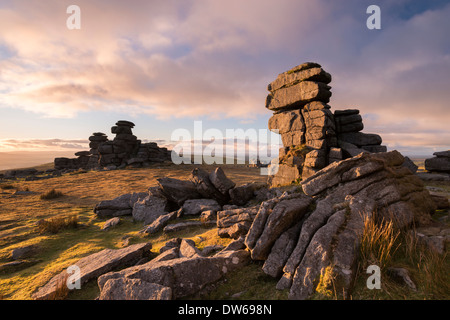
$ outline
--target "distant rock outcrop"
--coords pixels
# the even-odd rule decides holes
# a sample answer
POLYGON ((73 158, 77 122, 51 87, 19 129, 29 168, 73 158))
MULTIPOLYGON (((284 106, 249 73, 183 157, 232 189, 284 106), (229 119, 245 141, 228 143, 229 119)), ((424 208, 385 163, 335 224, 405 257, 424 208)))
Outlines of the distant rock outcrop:
POLYGON ((450 150, 445 151, 437 152, 436 152, 432 154, 436 157, 430 158, 425 160, 425 168, 427 171, 434 172, 441 172, 450 173, 450 150))
POLYGON ((143 143, 132 133, 132 129, 135 125, 131 121, 120 120, 111 128, 111 132, 117 136, 112 140, 108 140, 108 137, 103 132, 95 132, 89 138, 90 151, 82 151, 75 153, 78 158, 54 158, 55 169, 62 170, 90 169, 107 167, 106 168, 111 169, 122 168, 126 166, 138 167, 154 163, 159 163, 171 159, 171 153, 165 148, 158 147, 155 142, 143 143))

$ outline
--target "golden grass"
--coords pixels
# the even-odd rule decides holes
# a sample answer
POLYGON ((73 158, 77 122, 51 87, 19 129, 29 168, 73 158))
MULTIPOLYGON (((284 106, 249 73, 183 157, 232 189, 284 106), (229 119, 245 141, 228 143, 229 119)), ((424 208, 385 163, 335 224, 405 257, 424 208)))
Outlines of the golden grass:
MULTIPOLYGON (((217 229, 198 227, 183 231, 179 233, 166 235, 161 232, 151 237, 143 237, 139 232, 143 227, 142 223, 134 223, 131 218, 123 217, 120 225, 106 233, 101 231, 104 220, 97 218, 93 211, 94 205, 103 200, 112 199, 126 193, 147 191, 149 187, 158 185, 156 179, 168 176, 180 179, 188 179, 191 172, 198 165, 169 165, 163 164, 144 168, 135 168, 111 171, 89 171, 83 174, 65 175, 45 180, 27 181, 18 179, 12 184, 14 189, 29 190, 33 192, 27 195, 14 195, 15 190, 5 189, 0 196, 0 264, 9 262, 11 250, 25 245, 34 244, 39 247, 37 254, 31 258, 38 260, 35 264, 20 270, 0 274, 0 294, 3 298, 16 300, 31 299, 32 293, 38 288, 44 285, 54 276, 81 258, 106 248, 119 248, 123 246, 123 236, 130 236, 130 244, 142 242, 151 242, 155 253, 159 253, 159 248, 172 237, 192 238, 200 249, 209 244, 220 243, 227 245, 230 239, 217 238, 217 229), (78 228, 62 227, 55 233, 39 230, 38 223, 42 219, 54 226, 74 226, 76 220, 78 228), (64 196, 47 201, 41 200, 39 196, 53 189, 59 190, 64 196)), ((253 181, 263 182, 268 178, 260 175, 258 168, 249 168, 244 165, 221 165, 228 177, 240 185, 253 181)), ((96 285, 86 284, 82 290, 76 290, 76 299, 92 299, 99 293, 96 285)), ((199 166, 209 172, 217 166, 199 166)), ((70 292, 68 299, 74 295, 70 292)))
POLYGON ((64 194, 60 191, 55 190, 57 189, 51 189, 51 190, 45 193, 40 195, 40 199, 43 200, 49 200, 59 198, 63 196, 64 194))
POLYGON ((377 222, 373 216, 367 216, 364 220, 364 227, 360 245, 361 264, 365 267, 372 264, 376 264, 383 270, 389 263, 392 258, 392 256, 398 248, 399 244, 397 241, 400 232, 394 229, 394 225, 392 221, 385 221, 377 222))

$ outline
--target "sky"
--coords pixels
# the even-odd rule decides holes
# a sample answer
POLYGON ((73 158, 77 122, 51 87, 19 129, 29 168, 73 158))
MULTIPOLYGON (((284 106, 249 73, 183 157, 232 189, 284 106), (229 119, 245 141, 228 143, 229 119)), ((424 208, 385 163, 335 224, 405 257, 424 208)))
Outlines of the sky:
POLYGON ((450 1, 399 0, 383 1, 283 0, 275 1, 257 0, 197 1, 193 0, 137 1, 42 0, 38 1, 0 0, 0 152, 35 150, 82 150, 87 148, 87 138, 94 132, 104 132, 112 139, 110 128, 119 120, 129 120, 136 124, 133 133, 140 139, 171 147, 171 134, 178 128, 193 130, 195 121, 202 121, 204 129, 267 129, 267 123, 272 113, 265 108, 267 85, 281 73, 303 62, 317 62, 332 75, 332 96, 329 104, 333 110, 352 108, 360 109, 365 127, 363 132, 380 134, 389 150, 396 149, 406 155, 430 155, 436 151, 450 149, 450 39, 450 1), (370 16, 365 10, 374 3, 381 9, 381 29, 369 30, 365 23, 370 16), (65 23, 70 15, 66 11, 71 4, 79 5, 81 15, 81 30, 70 30, 65 23))

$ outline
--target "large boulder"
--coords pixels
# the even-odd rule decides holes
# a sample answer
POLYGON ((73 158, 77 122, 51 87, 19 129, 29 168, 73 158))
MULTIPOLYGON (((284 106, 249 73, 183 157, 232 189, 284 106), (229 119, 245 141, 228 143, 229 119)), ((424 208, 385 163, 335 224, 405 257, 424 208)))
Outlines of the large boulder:
POLYGON ((185 215, 198 215, 205 211, 211 210, 216 211, 220 211, 221 207, 216 200, 212 199, 192 199, 190 200, 186 200, 182 207, 184 216, 185 215))
POLYGON ((148 192, 142 192, 140 193, 134 193, 124 194, 118 197, 111 200, 104 200, 99 203, 94 207, 94 211, 99 218, 118 217, 116 216, 131 215, 132 213, 134 204, 148 196, 148 192))
POLYGON ((158 186, 160 187, 165 197, 169 200, 181 206, 182 206, 185 200, 192 199, 197 199, 202 198, 201 194, 199 193, 195 184, 191 181, 188 181, 167 177, 157 179, 158 186))
POLYGON ((110 279, 105 283, 98 300, 171 300, 172 296, 172 289, 158 284, 148 282, 138 279, 118 278, 120 279, 110 279))
MULTIPOLYGON (((73 264, 79 268, 80 268, 80 285, 84 284, 90 280, 98 277, 107 272, 132 265, 143 257, 149 255, 152 246, 151 243, 140 243, 121 249, 106 249, 83 258, 73 264)), ((54 299, 57 292, 61 284, 65 285, 65 280, 68 274, 65 270, 52 278, 47 284, 40 288, 37 292, 33 294, 33 299, 40 300, 54 299)))
POLYGON ((425 160, 425 168, 427 171, 434 172, 443 172, 450 173, 450 150, 445 151, 437 152, 436 152, 432 154, 436 157, 430 158, 425 160))
POLYGON ((231 180, 227 178, 223 170, 219 167, 216 168, 216 169, 212 171, 209 175, 209 179, 216 189, 220 192, 227 197, 230 189, 234 188, 236 184, 231 180))
POLYGON ((151 195, 149 195, 140 201, 136 202, 133 207, 132 214, 134 220, 144 222, 145 225, 150 224, 154 221, 160 216, 168 213, 170 209, 169 204, 167 199, 163 197, 151 195))
POLYGON ((191 258, 185 257, 155 262, 151 261, 145 264, 125 269, 118 272, 112 272, 102 275, 98 280, 98 284, 102 295, 108 281, 120 279, 126 283, 129 279, 136 279, 150 283, 157 284, 164 287, 168 287, 172 289, 172 299, 178 299, 190 296, 196 293, 207 285, 215 282, 219 280, 227 273, 240 268, 249 261, 249 253, 245 250, 238 250, 236 251, 223 251, 211 257, 205 257, 195 256, 191 258))
POLYGON ((273 111, 279 111, 299 108, 312 101, 321 101, 327 103, 332 95, 330 91, 331 87, 324 83, 312 81, 302 81, 287 87, 281 88, 272 92, 267 96, 266 103, 266 108, 273 111))

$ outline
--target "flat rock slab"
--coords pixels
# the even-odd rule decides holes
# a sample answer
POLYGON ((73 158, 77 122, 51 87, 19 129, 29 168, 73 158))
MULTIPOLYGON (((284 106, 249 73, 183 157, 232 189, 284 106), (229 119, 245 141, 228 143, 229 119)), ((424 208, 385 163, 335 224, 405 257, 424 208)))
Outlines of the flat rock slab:
POLYGON ((266 108, 272 111, 277 111, 293 109, 297 109, 312 101, 316 100, 328 103, 332 93, 329 91, 331 87, 324 83, 311 81, 302 81, 297 84, 277 90, 267 96, 266 103, 266 108))
POLYGON ((151 261, 145 264, 125 269, 118 272, 112 272, 105 274, 98 279, 98 284, 102 294, 105 289, 106 284, 113 279, 124 279, 123 281, 127 281, 126 279, 138 279, 150 283, 155 283, 172 289, 172 298, 177 299, 189 296, 196 293, 206 285, 217 281, 224 275, 229 272, 237 269, 248 263, 249 259, 249 252, 245 250, 239 250, 235 251, 223 251, 211 257, 201 257, 195 256, 191 259, 186 257, 162 261, 155 263, 151 261))
MULTIPOLYGON (((152 246, 151 243, 140 243, 121 249, 106 249, 83 258, 74 264, 80 269, 80 281, 81 285, 87 282, 115 269, 131 265, 148 253, 152 246)), ((64 271, 54 277, 45 285, 38 290, 32 297, 37 300, 45 300, 54 298, 58 286, 65 285, 65 280, 68 275, 65 269, 64 271)))

